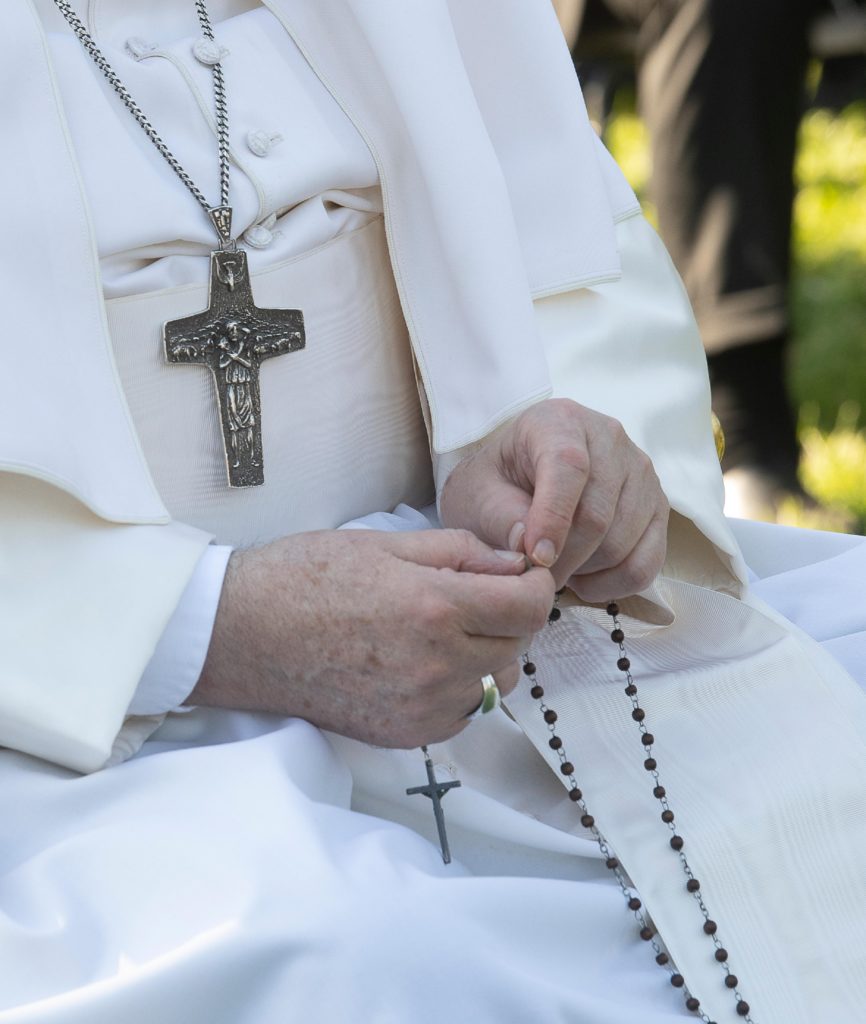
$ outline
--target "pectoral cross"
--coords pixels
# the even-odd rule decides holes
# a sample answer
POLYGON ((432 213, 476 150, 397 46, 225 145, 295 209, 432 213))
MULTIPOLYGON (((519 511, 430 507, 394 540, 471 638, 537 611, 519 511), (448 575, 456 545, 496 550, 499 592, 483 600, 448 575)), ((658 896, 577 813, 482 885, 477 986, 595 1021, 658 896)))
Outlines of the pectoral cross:
POLYGON ((260 365, 265 359, 303 349, 305 342, 303 313, 296 309, 261 309, 255 306, 249 276, 246 252, 224 248, 211 253, 209 305, 205 311, 185 318, 167 322, 162 329, 165 354, 168 363, 200 364, 209 368, 215 380, 230 487, 259 486, 264 482, 259 374, 260 365))
POLYGON ((456 780, 445 783, 437 782, 433 764, 426 746, 422 746, 421 749, 424 756, 428 781, 427 785, 410 788, 406 790, 407 795, 423 794, 431 799, 432 803, 442 852, 443 862, 447 864, 451 863, 451 858, 445 826, 444 813, 442 808, 441 799, 450 789, 460 787, 462 782, 456 780))

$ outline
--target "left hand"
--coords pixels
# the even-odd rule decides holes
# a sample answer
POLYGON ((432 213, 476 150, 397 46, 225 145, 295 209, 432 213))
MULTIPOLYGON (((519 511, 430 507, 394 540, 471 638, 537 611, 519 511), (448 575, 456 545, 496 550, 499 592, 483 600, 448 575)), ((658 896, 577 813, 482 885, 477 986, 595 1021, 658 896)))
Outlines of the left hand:
POLYGON ((618 421, 566 399, 552 399, 532 406, 495 434, 480 450, 464 459, 451 473, 440 499, 442 525, 469 529, 488 544, 524 552, 533 564, 550 568, 558 588, 567 583, 584 601, 597 603, 638 593, 650 585, 660 571, 665 557, 669 507, 648 456, 633 444, 618 421))

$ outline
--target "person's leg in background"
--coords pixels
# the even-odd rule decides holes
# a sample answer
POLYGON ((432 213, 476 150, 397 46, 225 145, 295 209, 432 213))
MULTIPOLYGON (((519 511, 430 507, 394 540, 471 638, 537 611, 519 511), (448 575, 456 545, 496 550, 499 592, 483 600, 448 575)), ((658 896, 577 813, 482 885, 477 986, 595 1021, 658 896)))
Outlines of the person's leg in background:
POLYGON ((610 6, 640 22, 638 86, 639 104, 650 131, 653 160, 652 194, 657 206, 661 233, 682 275, 694 305, 708 357, 715 409, 727 439, 726 466, 730 513, 772 516, 781 497, 801 494, 796 473, 799 454, 794 416, 786 393, 785 369, 790 333, 788 299, 795 143, 803 102, 808 23, 821 7, 821 0, 610 0, 610 6))

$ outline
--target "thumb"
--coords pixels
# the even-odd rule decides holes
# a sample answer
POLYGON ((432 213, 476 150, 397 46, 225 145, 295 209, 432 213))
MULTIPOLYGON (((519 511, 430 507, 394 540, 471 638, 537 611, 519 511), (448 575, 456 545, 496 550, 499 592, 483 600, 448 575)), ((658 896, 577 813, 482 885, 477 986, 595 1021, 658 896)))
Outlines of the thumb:
POLYGON ((442 529, 436 530, 399 533, 390 535, 389 548, 395 556, 414 563, 435 568, 449 568, 458 572, 492 575, 521 575, 527 566, 522 554, 507 550, 494 549, 466 530, 442 529))

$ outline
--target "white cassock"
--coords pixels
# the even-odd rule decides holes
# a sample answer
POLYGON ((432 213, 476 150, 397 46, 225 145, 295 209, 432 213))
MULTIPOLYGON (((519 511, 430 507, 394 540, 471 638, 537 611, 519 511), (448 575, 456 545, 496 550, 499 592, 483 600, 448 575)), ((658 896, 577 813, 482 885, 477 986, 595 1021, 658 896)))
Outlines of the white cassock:
MULTIPOLYGON (((9 243, 2 258, 3 364, 12 369, 0 422, 0 742, 0 1024, 105 1024, 167 1021, 263 1024, 312 1021, 669 1024, 690 1016, 653 959, 561 784, 538 710, 521 687, 508 709, 433 750, 439 776, 463 781, 444 800, 455 864, 442 865, 428 801, 404 794, 425 775, 419 752, 373 750, 295 720, 207 710, 155 719, 125 716, 141 676, 210 540, 239 545, 344 522, 387 529, 417 528, 439 482, 465 450, 524 407, 553 392, 615 415, 652 458, 674 511, 666 572, 651 590, 622 604, 628 644, 665 786, 755 1023, 855 1024, 866 1001, 866 820, 863 694, 839 662, 864 682, 863 541, 743 524, 733 533, 723 517, 703 358, 681 285, 618 172, 592 137, 548 0, 407 3, 385 0, 213 0, 230 92, 235 223, 247 242, 257 303, 305 309, 307 348, 268 362, 261 374, 266 486, 229 492, 212 385, 203 369, 163 365, 160 325, 205 307, 208 223, 84 55, 48 0, 12 0, 3 7, 0 76, 4 89, 0 175, 9 243), (816 645, 762 601, 760 594, 822 642, 816 645), (760 580, 749 589, 738 539, 760 580)), ((710 1020, 739 1021, 657 812, 602 611, 570 606, 532 652, 588 803, 710 1020)), ((217 189, 208 68, 196 60, 192 3, 78 2, 133 93, 206 195, 217 189)))

